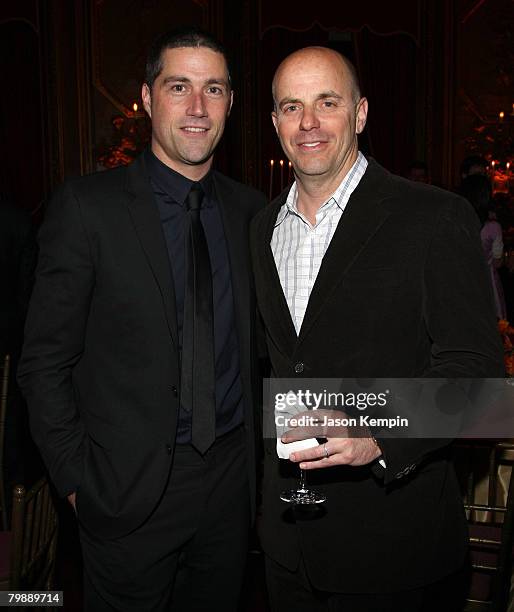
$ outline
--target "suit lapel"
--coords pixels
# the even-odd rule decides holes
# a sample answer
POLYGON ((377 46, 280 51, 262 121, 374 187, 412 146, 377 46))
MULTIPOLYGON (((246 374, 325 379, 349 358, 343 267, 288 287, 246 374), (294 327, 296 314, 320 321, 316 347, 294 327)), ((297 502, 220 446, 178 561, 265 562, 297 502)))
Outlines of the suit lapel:
POLYGON ((388 181, 389 174, 371 159, 366 172, 348 202, 324 257, 317 277, 311 293, 299 336, 298 343, 302 342, 322 312, 325 303, 351 268, 355 260, 390 214, 381 204, 387 196, 384 188, 388 181))
POLYGON ((270 320, 272 333, 280 335, 277 344, 282 347, 287 354, 292 354, 297 340, 297 334, 283 290, 271 247, 271 241, 279 211, 287 199, 288 189, 274 201, 269 205, 264 236, 259 242, 261 249, 261 255, 260 260, 263 266, 264 278, 263 287, 269 289, 269 296, 261 296, 261 304, 267 304, 267 308, 272 310, 270 320))
POLYGON ((135 231, 161 293, 164 308, 171 337, 176 347, 178 347, 178 338, 175 295, 168 253, 157 208, 147 175, 143 155, 141 156, 127 168, 127 191, 129 196, 127 206, 133 221, 135 231))
MULTIPOLYGON (((249 220, 244 218, 237 191, 233 187, 223 176, 216 172, 213 176, 215 192, 221 215, 225 235, 230 267, 236 322, 242 347, 248 346, 250 341, 249 333, 250 295, 250 281, 248 235, 244 228, 248 226, 249 220)), ((242 356, 246 351, 241 351, 242 356)))

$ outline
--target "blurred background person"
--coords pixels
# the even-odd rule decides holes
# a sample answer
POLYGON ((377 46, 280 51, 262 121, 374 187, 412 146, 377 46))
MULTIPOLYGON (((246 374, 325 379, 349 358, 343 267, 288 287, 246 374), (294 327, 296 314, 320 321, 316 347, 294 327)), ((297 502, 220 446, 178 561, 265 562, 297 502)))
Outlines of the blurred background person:
POLYGON ((466 198, 473 206, 479 218, 482 227, 480 233, 482 245, 490 273, 495 303, 497 318, 506 319, 506 309, 503 288, 498 271, 502 264, 503 258, 503 235, 501 225, 496 219, 492 204, 492 191, 490 182, 486 175, 478 174, 470 174, 463 179, 460 191, 462 196, 466 198))
POLYGON ((472 155, 463 159, 462 163, 461 161, 460 172, 461 180, 463 181, 469 176, 477 175, 481 175, 486 176, 487 172, 488 162, 484 157, 477 155, 472 155))

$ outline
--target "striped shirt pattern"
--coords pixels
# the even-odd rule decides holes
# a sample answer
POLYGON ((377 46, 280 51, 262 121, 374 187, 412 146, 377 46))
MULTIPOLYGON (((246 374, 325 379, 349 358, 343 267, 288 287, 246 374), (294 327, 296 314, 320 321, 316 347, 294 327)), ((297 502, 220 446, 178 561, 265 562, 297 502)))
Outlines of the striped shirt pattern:
POLYGON ((297 193, 296 182, 292 185, 285 203, 279 211, 271 240, 271 248, 282 287, 297 334, 299 334, 311 292, 324 257, 350 196, 359 183, 369 163, 359 151, 357 159, 332 196, 321 206, 316 214, 316 222, 314 226, 297 210, 297 193))

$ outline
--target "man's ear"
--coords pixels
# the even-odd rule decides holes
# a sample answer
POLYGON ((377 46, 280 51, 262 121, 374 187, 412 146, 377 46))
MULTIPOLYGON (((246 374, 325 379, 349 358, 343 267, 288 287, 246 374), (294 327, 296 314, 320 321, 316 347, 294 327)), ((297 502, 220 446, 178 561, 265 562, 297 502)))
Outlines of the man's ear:
POLYGON ((230 92, 230 100, 229 107, 227 113, 227 117, 229 116, 232 108, 233 102, 234 92, 232 89, 230 92))
POLYGON ((276 111, 274 109, 271 114, 273 124, 275 129, 278 135, 278 119, 276 111))
POLYGON ((142 98, 144 108, 151 120, 151 92, 150 88, 146 82, 142 86, 141 96, 142 98))
POLYGON ((357 106, 356 119, 356 134, 362 133, 366 124, 368 109, 368 103, 367 99, 363 97, 359 101, 357 106))

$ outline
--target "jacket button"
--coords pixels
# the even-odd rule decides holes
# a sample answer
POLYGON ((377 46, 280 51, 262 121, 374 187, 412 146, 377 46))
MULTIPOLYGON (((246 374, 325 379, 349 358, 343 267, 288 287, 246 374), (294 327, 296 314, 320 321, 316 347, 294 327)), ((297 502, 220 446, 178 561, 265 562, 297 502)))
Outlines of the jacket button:
POLYGON ((297 374, 301 374, 304 370, 304 363, 300 362, 299 362, 295 364, 294 369, 295 373, 297 374))
POLYGON ((171 445, 167 444, 166 443, 165 447, 167 454, 170 455, 172 454, 172 449, 171 445))
POLYGON ((176 386, 172 386, 171 389, 172 392, 175 397, 178 397, 178 390, 176 386))

